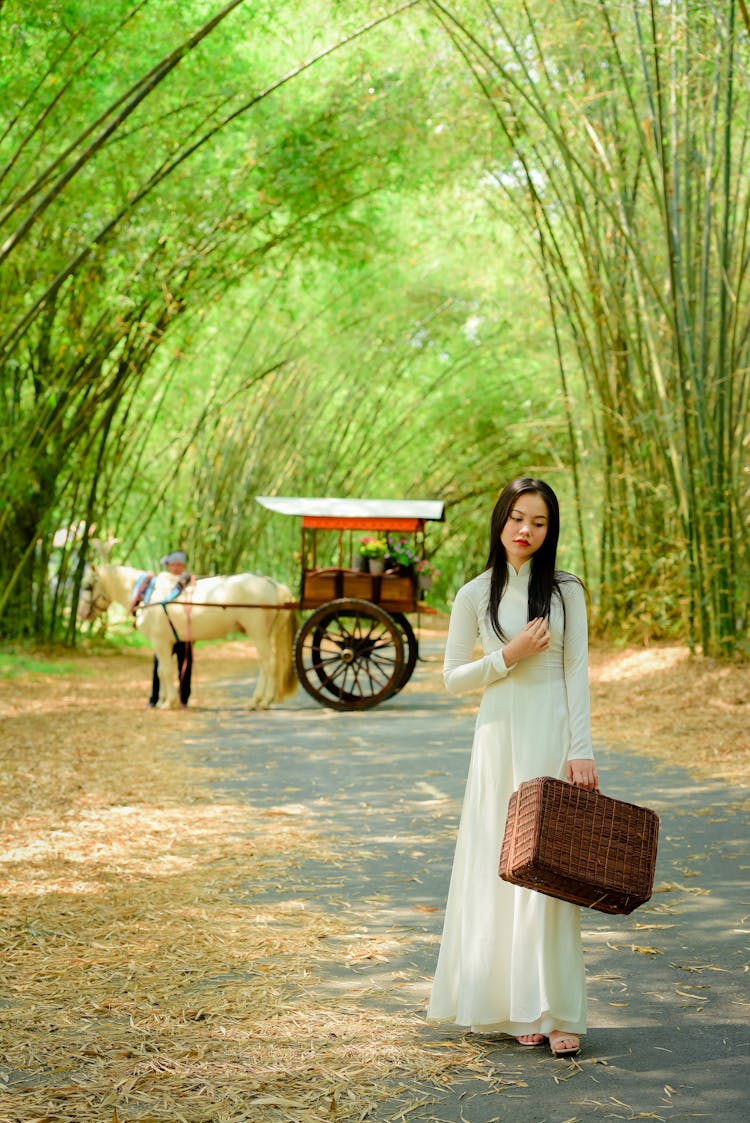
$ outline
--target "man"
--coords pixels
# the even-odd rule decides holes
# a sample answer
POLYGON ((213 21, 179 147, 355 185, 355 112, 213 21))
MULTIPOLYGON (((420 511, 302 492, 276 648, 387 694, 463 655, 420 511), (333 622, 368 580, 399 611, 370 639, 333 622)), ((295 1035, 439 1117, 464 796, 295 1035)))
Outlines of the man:
MULTIPOLYGON (((180 698, 182 706, 186 708, 191 692, 191 681, 193 654, 193 646, 192 642, 178 640, 173 644, 172 651, 177 658, 179 674, 180 698)), ((160 559, 160 567, 176 578, 174 595, 179 595, 192 580, 192 576, 187 570, 187 557, 184 551, 174 551, 160 559)), ((159 698, 159 688, 158 659, 154 655, 153 662, 152 691, 148 704, 152 708, 157 705, 159 698)))

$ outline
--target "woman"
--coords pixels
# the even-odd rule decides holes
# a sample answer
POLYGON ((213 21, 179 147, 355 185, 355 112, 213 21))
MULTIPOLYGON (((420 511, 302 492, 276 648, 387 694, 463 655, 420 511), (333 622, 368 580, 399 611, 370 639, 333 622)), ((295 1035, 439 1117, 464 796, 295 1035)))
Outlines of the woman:
POLYGON ((493 510, 487 569, 459 590, 452 610, 444 663, 444 681, 451 694, 482 690, 448 899, 442 940, 427 1018, 469 1026, 476 1032, 506 1032, 528 1047, 548 1042, 555 1056, 576 1055, 586 1024, 585 985, 578 907, 501 881, 497 869, 509 797, 521 782, 545 775, 562 778, 589 790, 599 786, 590 736, 587 623, 584 589, 576 577, 555 570, 559 525, 558 501, 552 489, 540 480, 523 477, 508 483, 493 510), (485 654, 477 660, 472 656, 478 638, 485 654))

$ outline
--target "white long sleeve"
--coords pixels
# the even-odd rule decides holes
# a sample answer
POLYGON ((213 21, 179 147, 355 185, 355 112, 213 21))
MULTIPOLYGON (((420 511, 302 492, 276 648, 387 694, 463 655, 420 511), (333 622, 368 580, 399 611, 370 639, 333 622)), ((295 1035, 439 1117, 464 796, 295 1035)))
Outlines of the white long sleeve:
POLYGON ((447 691, 457 695, 481 689, 506 677, 511 669, 506 666, 501 647, 475 660, 474 652, 480 633, 479 621, 484 610, 483 598, 476 583, 472 582, 459 590, 452 609, 444 659, 444 680, 447 691))
POLYGON ((568 706, 571 745, 568 754, 568 759, 594 759, 590 725, 590 702, 588 664, 588 623, 584 588, 576 581, 565 581, 561 585, 565 606, 565 618, 563 648, 563 670, 568 706))

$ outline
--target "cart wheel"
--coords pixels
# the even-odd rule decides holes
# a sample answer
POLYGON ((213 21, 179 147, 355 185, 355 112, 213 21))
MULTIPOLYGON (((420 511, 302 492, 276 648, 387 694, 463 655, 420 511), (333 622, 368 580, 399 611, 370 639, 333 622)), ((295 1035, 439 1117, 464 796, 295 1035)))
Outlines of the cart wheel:
POLYGON ((407 617, 400 613, 392 615, 401 632, 405 651, 404 667, 396 691, 401 690, 411 678, 417 662, 419 654, 418 641, 407 617))
POLYGON ((295 642, 295 660, 298 677, 304 689, 320 703, 337 710, 352 710, 369 708, 383 701, 400 687, 404 668, 404 643, 401 630, 392 616, 375 604, 357 599, 340 599, 321 606, 302 625, 295 642))

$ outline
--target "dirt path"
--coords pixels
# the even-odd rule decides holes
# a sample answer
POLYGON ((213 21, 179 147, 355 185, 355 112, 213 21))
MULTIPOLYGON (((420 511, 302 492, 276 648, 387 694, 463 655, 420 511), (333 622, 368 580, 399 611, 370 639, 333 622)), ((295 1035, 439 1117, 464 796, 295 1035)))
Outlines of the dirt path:
MULTIPOLYGON (((242 644, 205 652, 198 664, 197 710, 172 715, 144 710, 149 667, 143 653, 74 661, 58 674, 31 674, 0 686, 4 787, 0 1023, 0 1120, 53 1120, 319 1121, 369 1119, 559 1121, 589 1118, 743 1118, 741 1092, 747 1049, 747 807, 741 791, 620 750, 599 753, 608 791, 655 805, 663 819, 657 894, 629 919, 585 914, 591 1032, 581 1064, 568 1065, 498 1040, 428 1029, 421 1018, 436 952, 474 711, 433 690, 439 671, 439 637, 428 638, 430 657, 406 692, 376 712, 340 715, 314 706, 301 691, 291 706, 262 715, 247 714, 242 644)), ((641 675, 638 700, 661 673, 641 675)))
MULTIPOLYGON (((235 709, 223 712, 219 737, 199 738, 197 752, 212 742, 212 758, 231 779, 218 782, 223 797, 249 799, 269 812, 310 818, 339 855, 333 867, 313 855, 299 855, 294 901, 301 911, 320 910, 346 920, 346 931, 335 937, 341 956, 312 972, 307 992, 354 1010, 390 1011, 395 1018, 415 1018, 424 1048, 456 1052, 448 1071, 402 1085, 395 1076, 391 1101, 374 1107, 370 1118, 419 1120, 482 1123, 496 1119, 524 1122, 594 1118, 744 1119, 743 1088, 750 1042, 747 1027, 748 903, 745 872, 750 857, 744 796, 718 782, 691 780, 683 770, 599 746, 600 767, 607 792, 653 806, 663 819, 656 892, 650 903, 627 918, 583 912, 592 1027, 580 1063, 557 1062, 541 1051, 522 1051, 508 1040, 429 1028, 421 1023, 437 949, 475 712, 440 693, 406 693, 370 714, 332 715, 313 706, 301 693, 290 710, 263 715, 253 727, 258 737, 248 744, 245 719, 235 709)), ((249 878, 239 890, 251 904, 289 902, 287 884, 261 891, 249 878)))

